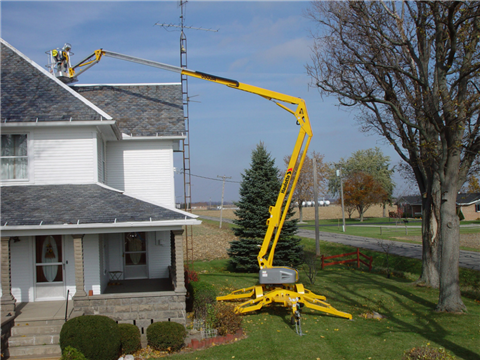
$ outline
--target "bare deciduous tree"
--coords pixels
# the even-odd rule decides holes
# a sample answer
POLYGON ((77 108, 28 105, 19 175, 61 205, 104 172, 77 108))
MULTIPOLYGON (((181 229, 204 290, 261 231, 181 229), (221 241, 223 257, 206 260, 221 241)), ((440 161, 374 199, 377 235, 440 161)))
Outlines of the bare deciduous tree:
POLYGON ((458 264, 459 254, 459 221, 456 211, 456 196, 480 151, 480 49, 480 2, 403 1, 350 1, 327 2, 315 1, 307 14, 319 27, 320 32, 316 35, 311 64, 306 69, 323 95, 335 94, 342 106, 357 106, 361 113, 359 119, 365 131, 377 132, 390 142, 404 162, 411 167, 422 196, 424 213, 422 220, 423 248, 423 267, 419 281, 440 289, 437 310, 457 312, 466 309, 460 297, 458 264))
MULTIPOLYGON (((314 189, 313 166, 312 158, 316 158, 317 168, 317 178, 319 193, 326 193, 326 181, 329 170, 328 165, 323 160, 325 156, 313 151, 310 156, 306 155, 301 173, 298 180, 294 193, 293 198, 298 203, 299 213, 299 221, 303 222, 303 213, 302 211, 303 207, 302 202, 311 201, 314 197, 314 189)), ((284 159, 285 164, 288 165, 291 156, 286 156, 284 159)), ((296 174, 292 174, 293 179, 296 174)))

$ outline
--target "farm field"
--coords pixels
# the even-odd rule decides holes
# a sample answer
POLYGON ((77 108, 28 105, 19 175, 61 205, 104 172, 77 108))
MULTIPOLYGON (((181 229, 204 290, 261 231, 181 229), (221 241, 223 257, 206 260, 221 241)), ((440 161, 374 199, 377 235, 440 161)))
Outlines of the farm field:
MULTIPOLYGON (((325 207, 319 207, 319 219, 342 219, 341 205, 333 204, 325 207)), ((366 211, 365 217, 373 217, 377 218, 383 216, 383 206, 373 206, 366 211)), ((220 210, 193 209, 193 214, 214 217, 220 217, 220 210)), ((314 220, 315 211, 314 207, 305 207, 303 210, 303 221, 314 220)), ((222 217, 226 219, 235 219, 234 210, 228 208, 223 210, 222 217)), ((386 211, 386 215, 390 211, 396 211, 396 207, 387 206, 386 211)), ((352 218, 358 217, 358 212, 354 211, 352 218)), ((298 218, 298 208, 293 218, 298 218)), ((348 218, 347 214, 344 215, 348 218)))

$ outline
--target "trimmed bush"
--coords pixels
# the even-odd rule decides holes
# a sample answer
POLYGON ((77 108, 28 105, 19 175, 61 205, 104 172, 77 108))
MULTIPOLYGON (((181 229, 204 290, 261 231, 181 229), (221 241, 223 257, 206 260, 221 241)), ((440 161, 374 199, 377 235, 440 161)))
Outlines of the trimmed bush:
POLYGON ((140 331, 136 325, 130 324, 118 324, 118 328, 120 333, 121 342, 122 354, 132 354, 141 349, 141 338, 140 331))
POLYGON ((60 335, 60 346, 63 353, 69 345, 83 354, 89 360, 117 360, 121 350, 120 332, 115 321, 105 316, 97 315, 86 315, 71 319, 65 323, 62 327, 60 335))
POLYGON ((150 325, 147 329, 147 341, 150 346, 156 350, 167 351, 175 351, 180 349, 184 345, 184 341, 187 333, 185 327, 179 323, 171 322, 157 322, 150 325))
POLYGON ((426 346, 415 347, 405 352, 401 360, 452 360, 456 358, 448 353, 442 348, 429 347, 428 345, 426 346))
POLYGON ((87 360, 86 358, 81 352, 74 348, 70 346, 68 346, 64 349, 66 350, 63 350, 61 360, 87 360))
POLYGON ((214 326, 218 331, 218 335, 223 336, 230 334, 234 334, 241 328, 243 317, 239 313, 235 312, 235 305, 227 303, 217 303, 215 307, 216 312, 215 315, 215 321, 214 326))
POLYGON ((192 309, 194 313, 196 318, 200 318, 205 319, 207 316, 208 306, 216 303, 216 291, 214 287, 210 284, 202 281, 192 282, 189 285, 189 290, 190 294, 193 299, 192 309))

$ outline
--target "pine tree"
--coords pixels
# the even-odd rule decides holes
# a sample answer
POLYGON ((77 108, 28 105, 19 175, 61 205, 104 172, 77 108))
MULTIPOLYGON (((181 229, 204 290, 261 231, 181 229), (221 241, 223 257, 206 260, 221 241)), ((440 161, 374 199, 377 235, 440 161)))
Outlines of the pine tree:
MULTIPOLYGON (((237 219, 233 222, 238 226, 234 228, 234 233, 239 239, 232 242, 228 253, 230 257, 230 263, 237 272, 255 272, 259 271, 257 257, 267 229, 266 221, 270 217, 269 207, 275 205, 281 185, 280 172, 275 166, 275 162, 267 151, 263 143, 260 143, 252 153, 250 168, 245 170, 240 188, 240 200, 235 205, 239 208, 235 213, 237 219)), ((274 265, 279 266, 296 266, 301 263, 303 255, 303 249, 300 245, 300 239, 294 237, 297 227, 297 220, 290 219, 293 215, 293 210, 290 208, 278 242, 275 250, 274 265)))

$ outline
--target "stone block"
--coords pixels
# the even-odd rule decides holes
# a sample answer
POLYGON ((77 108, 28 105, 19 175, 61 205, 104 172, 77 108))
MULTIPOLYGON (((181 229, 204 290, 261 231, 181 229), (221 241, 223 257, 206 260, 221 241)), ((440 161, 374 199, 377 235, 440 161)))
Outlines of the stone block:
POLYGON ((93 299, 89 301, 91 303, 88 305, 93 306, 104 306, 106 305, 105 300, 101 299, 93 299))
POLYGON ((187 304, 183 303, 170 303, 170 310, 184 310, 186 306, 185 305, 187 304))
POLYGON ((148 312, 146 311, 144 312, 139 312, 137 315, 139 319, 154 319, 157 315, 159 313, 152 311, 148 312))
POLYGON ((119 306, 115 306, 115 313, 117 313, 130 312, 131 310, 130 305, 121 305, 119 306))
POLYGON ((155 310, 158 311, 162 312, 165 311, 169 310, 169 304, 167 303, 163 304, 156 304, 155 306, 155 310))
POLYGON ((138 310, 139 312, 150 311, 154 311, 155 309, 155 305, 151 304, 141 304, 143 305, 138 305, 138 310))
POLYGON ((107 300, 106 301, 106 305, 109 306, 117 306, 122 305, 122 299, 109 299, 107 300))
POLYGON ((135 319, 130 312, 127 312, 123 313, 115 313, 112 317, 114 320, 119 321, 132 321, 135 319))

